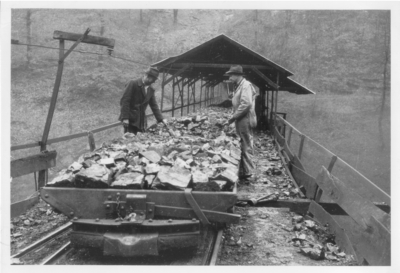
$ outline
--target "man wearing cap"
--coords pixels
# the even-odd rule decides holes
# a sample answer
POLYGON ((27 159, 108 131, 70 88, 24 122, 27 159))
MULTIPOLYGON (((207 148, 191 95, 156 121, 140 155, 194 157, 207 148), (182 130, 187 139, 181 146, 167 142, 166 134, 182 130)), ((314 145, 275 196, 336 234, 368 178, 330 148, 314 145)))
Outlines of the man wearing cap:
POLYGON ((253 151, 253 130, 257 124, 257 120, 255 112, 255 103, 256 92, 252 84, 243 77, 244 74, 242 66, 238 65, 233 65, 225 75, 229 76, 229 80, 233 82, 236 87, 232 98, 233 110, 233 114, 228 121, 229 125, 235 121, 236 131, 241 140, 241 158, 240 167, 241 173, 239 173, 239 177, 243 182, 248 183, 255 180, 254 179, 255 166, 252 159, 253 151))
POLYGON ((139 132, 144 132, 146 125, 146 118, 145 111, 149 104, 155 117, 158 122, 162 122, 167 125, 167 120, 164 119, 156 101, 155 95, 155 91, 151 84, 155 82, 158 78, 159 73, 158 69, 154 67, 150 67, 145 72, 143 77, 135 80, 131 80, 126 86, 124 94, 122 97, 120 102, 121 108, 119 119, 122 123, 124 127, 124 133, 128 132, 136 134, 139 132))

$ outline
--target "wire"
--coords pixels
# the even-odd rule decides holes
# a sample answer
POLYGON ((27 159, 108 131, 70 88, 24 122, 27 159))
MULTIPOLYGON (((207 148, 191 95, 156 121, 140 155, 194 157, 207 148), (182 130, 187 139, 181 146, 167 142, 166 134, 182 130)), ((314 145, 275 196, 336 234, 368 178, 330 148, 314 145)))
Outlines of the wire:
MULTIPOLYGON (((105 54, 87 51, 77 50, 73 50, 71 51, 76 52, 84 54, 89 54, 103 56, 111 57, 116 59, 120 59, 126 61, 138 64, 145 66, 149 66, 150 65, 146 64, 136 61, 120 57, 114 56, 109 54, 105 54)), ((11 44, 16 45, 20 45, 36 47, 49 49, 58 50, 60 49, 58 48, 40 45, 28 44, 17 42, 16 42, 11 44)), ((69 50, 67 49, 63 50, 65 51, 69 50)))

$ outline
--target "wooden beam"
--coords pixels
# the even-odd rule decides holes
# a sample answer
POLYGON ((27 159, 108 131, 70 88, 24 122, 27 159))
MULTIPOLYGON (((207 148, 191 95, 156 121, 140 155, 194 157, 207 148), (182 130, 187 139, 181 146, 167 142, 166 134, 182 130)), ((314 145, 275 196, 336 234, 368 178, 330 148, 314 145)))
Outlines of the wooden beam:
POLYGON ((339 204, 359 225, 365 229, 367 229, 369 225, 370 218, 374 217, 380 222, 388 229, 390 230, 390 215, 383 212, 377 208, 373 203, 357 194, 356 191, 348 187, 343 182, 332 176, 330 176, 329 172, 323 166, 317 177, 316 182, 326 195, 335 202, 339 204))
POLYGON ((305 194, 307 198, 312 199, 314 199, 317 188, 317 185, 314 177, 311 176, 299 168, 298 168, 293 164, 292 164, 290 169, 293 177, 299 185, 303 186, 306 192, 305 194))
POLYGON ((39 196, 37 195, 34 196, 29 198, 22 201, 16 202, 11 204, 11 218, 17 217, 18 216, 25 212, 30 208, 39 202, 39 196))
POLYGON ((51 152, 42 153, 15 160, 11 161, 11 177, 15 178, 24 175, 34 172, 47 169, 56 166, 56 161, 57 151, 49 151, 51 152))
POLYGON ((185 66, 180 69, 173 75, 169 78, 170 79, 165 80, 164 85, 168 84, 171 81, 175 78, 180 75, 184 72, 189 68, 188 64, 187 66, 185 66))
POLYGON ((276 90, 280 89, 278 88, 280 87, 276 84, 270 79, 255 67, 252 67, 252 70, 257 74, 263 79, 271 86, 276 90))
MULTIPOLYGON (((115 39, 112 39, 103 37, 87 35, 82 41, 84 43, 93 44, 110 47, 110 48, 114 48, 115 44, 115 39)), ((76 41, 83 35, 81 34, 64 32, 62 31, 54 31, 53 35, 53 39, 64 40, 72 41, 76 41)))
MULTIPOLYGON (((226 64, 206 63, 175 63, 170 66, 177 68, 189 65, 196 68, 227 68, 229 69, 233 64, 226 64)), ((247 65, 241 64, 242 67, 246 69, 250 69, 254 67, 258 69, 262 69, 273 70, 271 67, 262 65, 247 65)))

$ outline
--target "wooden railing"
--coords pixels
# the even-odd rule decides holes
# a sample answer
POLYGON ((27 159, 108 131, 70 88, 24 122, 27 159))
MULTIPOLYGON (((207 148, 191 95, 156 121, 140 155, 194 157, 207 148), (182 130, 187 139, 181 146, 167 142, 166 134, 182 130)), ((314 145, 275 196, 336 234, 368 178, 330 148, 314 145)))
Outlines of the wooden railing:
POLYGON ((333 153, 301 132, 279 115, 274 115, 273 133, 278 150, 282 153, 284 162, 296 183, 306 197, 312 200, 308 210, 321 225, 328 224, 330 231, 335 234, 337 244, 349 254, 353 255, 360 264, 379 265, 391 265, 391 239, 390 224, 391 220, 390 209, 391 199, 389 195, 351 166, 333 153), (348 216, 335 216, 328 213, 323 207, 318 204, 321 200, 337 204, 346 212, 348 216), (317 161, 310 165, 303 156, 308 150, 312 151, 310 155, 320 154, 317 161))

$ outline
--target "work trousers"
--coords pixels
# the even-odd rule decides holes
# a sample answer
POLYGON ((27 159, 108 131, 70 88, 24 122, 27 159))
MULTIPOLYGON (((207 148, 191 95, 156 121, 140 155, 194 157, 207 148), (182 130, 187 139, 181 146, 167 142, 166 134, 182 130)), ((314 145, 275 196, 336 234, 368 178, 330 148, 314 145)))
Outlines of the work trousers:
POLYGON ((240 138, 241 148, 241 158, 239 170, 239 177, 247 177, 253 175, 255 171, 255 166, 253 160, 254 153, 253 146, 253 131, 247 118, 246 117, 236 122, 236 132, 240 138))
POLYGON ((138 132, 142 132, 144 131, 140 129, 135 126, 134 126, 130 124, 128 126, 124 126, 124 133, 128 133, 126 132, 132 133, 136 135, 138 132))

